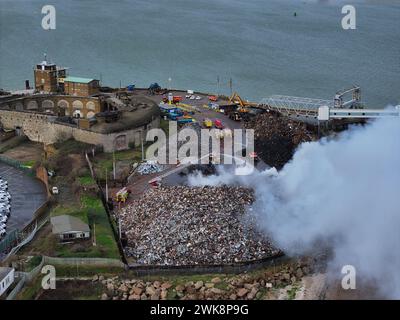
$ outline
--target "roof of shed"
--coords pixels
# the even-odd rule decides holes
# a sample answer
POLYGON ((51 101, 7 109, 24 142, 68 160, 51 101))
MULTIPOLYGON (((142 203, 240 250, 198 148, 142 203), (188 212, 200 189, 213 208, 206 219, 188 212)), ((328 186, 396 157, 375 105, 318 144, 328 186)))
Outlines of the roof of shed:
POLYGON ((57 234, 66 233, 74 231, 81 232, 89 232, 90 230, 89 226, 81 220, 75 217, 73 217, 69 215, 62 215, 54 217, 51 218, 52 230, 53 234, 57 234))
POLYGON ((95 79, 88 78, 78 77, 69 76, 64 79, 64 83, 65 82, 82 83, 87 84, 95 80, 95 79))

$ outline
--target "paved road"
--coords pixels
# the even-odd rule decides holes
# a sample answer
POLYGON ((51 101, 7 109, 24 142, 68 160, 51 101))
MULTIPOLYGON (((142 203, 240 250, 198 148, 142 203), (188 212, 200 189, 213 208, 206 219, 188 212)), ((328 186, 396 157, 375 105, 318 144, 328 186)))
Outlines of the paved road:
POLYGON ((3 163, 0 163, 0 177, 8 181, 9 189, 8 190, 12 197, 11 206, 11 214, 7 224, 7 230, 10 231, 17 228, 21 229, 31 220, 34 212, 38 208, 46 201, 46 192, 45 187, 38 179, 28 176, 22 171, 14 168, 3 163))

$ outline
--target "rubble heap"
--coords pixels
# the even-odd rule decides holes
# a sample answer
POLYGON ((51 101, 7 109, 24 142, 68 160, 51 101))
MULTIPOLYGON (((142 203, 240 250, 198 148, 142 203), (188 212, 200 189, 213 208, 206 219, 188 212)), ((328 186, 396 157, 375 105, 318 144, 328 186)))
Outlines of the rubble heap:
POLYGON ((164 170, 164 166, 157 163, 158 162, 152 161, 148 161, 139 165, 136 170, 139 174, 144 175, 162 172, 164 170))
POLYGON ((315 133, 308 129, 306 124, 301 122, 295 121, 276 112, 271 111, 259 115, 244 124, 247 129, 254 129, 255 133, 255 150, 260 158, 269 165, 278 169, 282 168, 292 157, 296 149, 299 144, 317 139, 317 135, 315 133))
POLYGON ((274 249, 266 238, 256 231, 250 214, 246 214, 246 207, 254 201, 252 190, 246 188, 226 186, 220 187, 195 187, 177 186, 165 187, 149 190, 141 199, 122 209, 117 213, 121 221, 122 228, 125 232, 129 243, 125 249, 127 256, 133 257, 139 264, 171 265, 222 264, 259 259, 277 254, 280 250, 274 249))

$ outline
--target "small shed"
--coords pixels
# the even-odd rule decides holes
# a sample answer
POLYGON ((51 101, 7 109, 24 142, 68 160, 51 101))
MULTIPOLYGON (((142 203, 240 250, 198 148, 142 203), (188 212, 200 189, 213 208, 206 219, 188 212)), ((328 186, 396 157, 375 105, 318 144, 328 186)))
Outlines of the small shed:
POLYGON ((13 283, 15 278, 15 270, 14 268, 4 267, 0 267, 0 296, 2 296, 13 283))
POLYGON ((59 215, 61 216, 52 217, 51 219, 52 229, 52 233, 58 235, 61 241, 65 241, 77 239, 88 239, 90 236, 90 229, 88 225, 81 220, 75 217, 68 215, 59 215))

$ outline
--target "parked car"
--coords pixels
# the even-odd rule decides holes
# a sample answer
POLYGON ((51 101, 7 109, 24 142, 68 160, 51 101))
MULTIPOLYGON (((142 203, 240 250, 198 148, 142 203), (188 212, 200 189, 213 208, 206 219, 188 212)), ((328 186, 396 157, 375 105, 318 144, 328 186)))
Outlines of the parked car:
POLYGON ((0 213, 2 216, 6 216, 9 217, 10 215, 10 211, 8 210, 4 210, 0 209, 0 213))
POLYGON ((0 204, 0 212, 4 212, 9 213, 10 211, 11 206, 9 204, 1 203, 0 204))
POLYGON ((214 122, 215 127, 218 129, 224 129, 224 126, 221 120, 217 119, 215 119, 214 122))
POLYGON ((3 196, 11 197, 9 192, 7 191, 0 191, 0 195, 5 195, 3 196))
POLYGON ((0 195, 0 202, 9 202, 11 199, 10 195, 9 195, 5 193, 1 194, 0 195))
POLYGON ((207 118, 203 120, 203 124, 205 128, 212 128, 213 124, 213 122, 209 119, 207 118))

